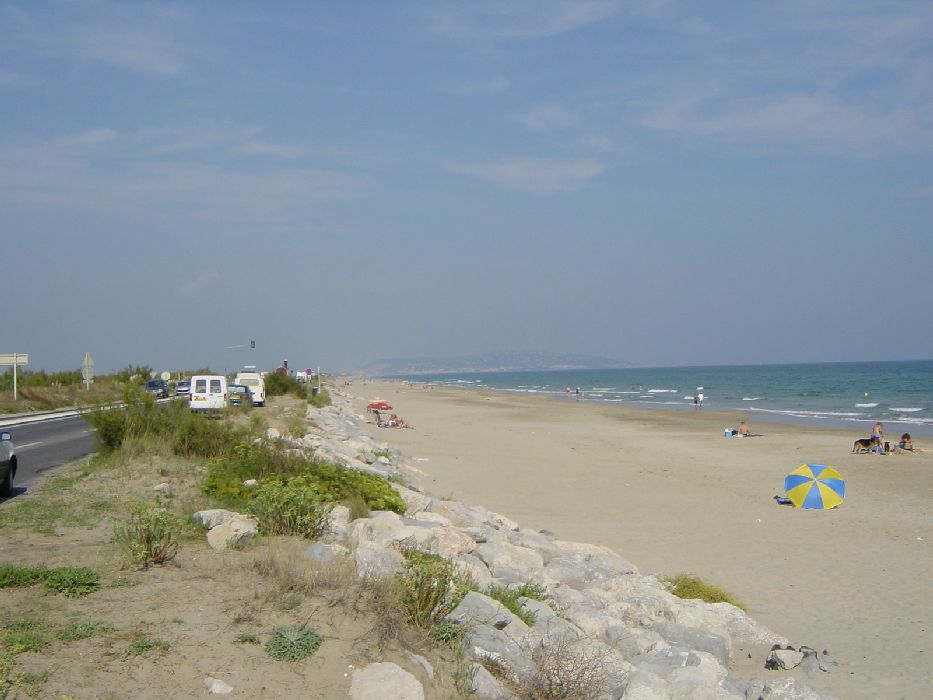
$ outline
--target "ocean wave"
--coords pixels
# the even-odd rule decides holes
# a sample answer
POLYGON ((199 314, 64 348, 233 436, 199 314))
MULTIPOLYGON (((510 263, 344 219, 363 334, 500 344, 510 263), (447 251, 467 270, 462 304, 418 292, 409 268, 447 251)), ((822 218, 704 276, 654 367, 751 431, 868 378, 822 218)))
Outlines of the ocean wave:
POLYGON ((921 407, 890 407, 892 412, 906 413, 919 412, 925 409, 921 407))
POLYGON ((780 409, 771 409, 750 407, 752 408, 748 409, 754 412, 777 414, 803 418, 811 417, 844 418, 848 417, 853 418, 863 417, 862 420, 868 420, 865 413, 857 412, 812 411, 805 410, 789 409, 782 410, 780 409))
POLYGON ((876 403, 857 403, 856 402, 855 407, 862 408, 871 408, 876 407, 880 404, 876 403))
POLYGON ((928 425, 933 425, 933 419, 908 416, 901 416, 893 419, 888 419, 892 422, 915 425, 927 426, 928 425))
MULTIPOLYGON (((613 392, 617 391, 615 387, 592 387, 592 391, 613 392)), ((621 392, 624 393, 626 392, 621 392)))
POLYGON ((745 401, 756 401, 760 400, 760 397, 743 397, 742 400, 745 401))
POLYGON ((672 389, 649 389, 645 392, 649 394, 668 393, 676 393, 680 390, 672 389))

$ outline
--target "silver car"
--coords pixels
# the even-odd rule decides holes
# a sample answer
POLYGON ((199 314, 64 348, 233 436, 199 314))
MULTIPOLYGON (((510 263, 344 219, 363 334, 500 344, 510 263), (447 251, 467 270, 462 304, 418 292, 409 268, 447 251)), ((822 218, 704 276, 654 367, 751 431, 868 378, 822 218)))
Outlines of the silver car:
POLYGON ((0 473, 2 473, 2 481, 0 481, 0 497, 7 497, 11 495, 12 491, 12 482, 15 476, 17 468, 17 460, 11 434, 5 431, 0 433, 0 473))

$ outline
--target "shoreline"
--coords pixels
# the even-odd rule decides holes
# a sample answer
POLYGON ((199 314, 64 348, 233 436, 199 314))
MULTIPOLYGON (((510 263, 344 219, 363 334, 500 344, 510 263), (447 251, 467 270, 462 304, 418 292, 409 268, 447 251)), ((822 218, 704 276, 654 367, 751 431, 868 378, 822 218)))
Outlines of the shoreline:
POLYGON ((852 430, 770 422, 751 425, 762 438, 723 438, 722 427, 740 414, 709 411, 672 411, 572 401, 541 401, 549 397, 480 389, 430 388, 398 382, 356 380, 349 389, 361 414, 367 399, 382 395, 415 430, 370 428, 373 435, 408 454, 423 475, 417 484, 433 494, 477 503, 515 519, 525 527, 554 530, 560 537, 609 546, 646 573, 693 573, 732 592, 748 606, 751 616, 796 643, 829 650, 841 661, 839 671, 806 681, 841 697, 876 697, 881 690, 899 697, 925 697, 933 683, 923 653, 933 642, 933 633, 922 623, 930 608, 925 583, 933 572, 929 548, 933 532, 928 514, 933 490, 933 455, 851 455, 852 430), (775 505, 771 496, 782 494, 783 476, 806 461, 837 465, 848 481, 848 498, 841 508, 831 511, 800 511, 775 505))

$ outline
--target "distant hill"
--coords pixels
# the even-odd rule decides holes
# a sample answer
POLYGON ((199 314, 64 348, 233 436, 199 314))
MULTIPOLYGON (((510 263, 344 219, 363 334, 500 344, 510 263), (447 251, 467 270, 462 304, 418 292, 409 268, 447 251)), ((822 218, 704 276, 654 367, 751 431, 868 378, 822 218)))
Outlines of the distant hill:
POLYGON ((366 376, 390 376, 416 374, 434 374, 480 372, 538 371, 553 370, 596 369, 631 367, 632 363, 611 358, 588 356, 540 351, 541 352, 497 352, 477 356, 455 357, 392 358, 376 360, 355 371, 366 376))

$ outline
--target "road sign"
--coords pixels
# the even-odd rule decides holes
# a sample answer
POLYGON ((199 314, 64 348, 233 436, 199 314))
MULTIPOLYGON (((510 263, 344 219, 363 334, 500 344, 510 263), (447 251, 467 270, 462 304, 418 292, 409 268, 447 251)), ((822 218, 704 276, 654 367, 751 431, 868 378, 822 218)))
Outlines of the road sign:
POLYGON ((82 365, 82 376, 85 382, 87 391, 89 391, 89 385, 94 375, 94 362, 89 353, 86 353, 82 365))
POLYGON ((168 381, 169 380, 171 376, 170 372, 166 371, 164 371, 160 374, 160 378, 164 381, 168 381))
POLYGON ((17 366, 28 364, 28 353, 12 353, 10 354, 0 354, 0 365, 13 365, 13 401, 17 400, 17 366))
POLYGON ((12 353, 10 354, 0 354, 0 365, 12 365, 16 366, 28 364, 28 353, 12 353))

